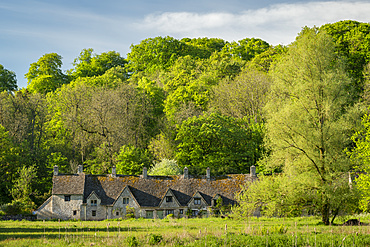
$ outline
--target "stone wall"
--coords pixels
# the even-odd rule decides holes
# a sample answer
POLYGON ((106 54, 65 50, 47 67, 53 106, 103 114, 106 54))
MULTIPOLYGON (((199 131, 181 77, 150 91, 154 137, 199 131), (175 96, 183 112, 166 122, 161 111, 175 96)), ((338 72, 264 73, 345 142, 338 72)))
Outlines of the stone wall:
POLYGON ((70 201, 65 201, 65 195, 53 195, 52 198, 52 211, 54 215, 58 218, 63 220, 74 219, 80 219, 81 215, 81 206, 83 202, 83 195, 70 195, 70 201))

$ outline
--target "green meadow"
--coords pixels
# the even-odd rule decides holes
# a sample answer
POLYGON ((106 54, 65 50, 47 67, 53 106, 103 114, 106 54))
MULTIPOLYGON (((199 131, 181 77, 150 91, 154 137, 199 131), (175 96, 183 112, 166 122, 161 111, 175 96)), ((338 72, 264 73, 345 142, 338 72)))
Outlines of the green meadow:
POLYGON ((0 221, 0 246, 14 246, 18 247, 25 246, 370 246, 370 215, 359 215, 351 218, 360 219, 361 225, 351 226, 343 226, 342 224, 346 219, 341 218, 336 221, 336 225, 326 226, 322 224, 320 218, 312 217, 284 218, 264 218, 232 219, 228 218, 184 219, 165 219, 161 220, 140 219, 97 221, 0 221))

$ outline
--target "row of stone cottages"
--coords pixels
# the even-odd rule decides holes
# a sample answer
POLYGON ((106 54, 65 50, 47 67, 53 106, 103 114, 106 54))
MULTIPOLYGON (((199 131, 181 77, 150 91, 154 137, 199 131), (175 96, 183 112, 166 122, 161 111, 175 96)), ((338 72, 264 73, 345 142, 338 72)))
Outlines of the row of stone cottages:
POLYGON ((135 217, 152 218, 163 218, 167 215, 172 214, 176 217, 180 218, 186 215, 197 216, 201 211, 203 216, 208 216, 216 203, 217 199, 221 198, 223 205, 232 205, 236 203, 234 196, 247 181, 251 182, 257 179, 255 167, 251 166, 251 174, 235 174, 216 177, 211 176, 209 167, 206 172, 206 176, 190 176, 186 167, 183 175, 165 176, 148 176, 146 167, 143 170, 143 174, 139 176, 131 175, 118 175, 114 166, 111 174, 106 175, 93 175, 84 173, 82 165, 79 165, 77 174, 60 174, 57 166, 54 167, 52 195, 35 211, 38 219, 50 219, 55 218, 62 219, 99 220, 121 218, 125 217, 131 207, 135 217))

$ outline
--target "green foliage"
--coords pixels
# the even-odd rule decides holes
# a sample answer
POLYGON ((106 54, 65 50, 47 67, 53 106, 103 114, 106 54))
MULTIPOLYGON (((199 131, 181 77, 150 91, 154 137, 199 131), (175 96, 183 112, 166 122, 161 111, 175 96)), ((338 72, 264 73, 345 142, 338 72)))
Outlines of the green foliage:
POLYGON ((262 126, 254 123, 245 118, 241 119, 237 119, 219 114, 215 113, 211 113, 197 117, 192 117, 185 121, 179 126, 176 140, 180 142, 176 153, 176 157, 181 167, 187 166, 192 174, 203 174, 207 167, 212 168, 212 173, 217 174, 248 173, 250 166, 254 164, 261 157, 263 150, 262 146, 263 132, 262 126))
POLYGON ((9 203, 1 205, 0 210, 4 215, 13 215, 11 216, 18 215, 30 215, 35 208, 36 205, 31 201, 30 200, 26 201, 22 200, 14 200, 10 203, 9 203))
POLYGON ((151 175, 165 176, 172 175, 179 175, 181 174, 181 170, 176 161, 174 160, 172 160, 164 159, 157 163, 149 170, 148 174, 151 175))
POLYGON ((11 92, 17 89, 17 82, 15 73, 12 71, 7 70, 4 66, 0 64, 0 92, 5 91, 11 92))
POLYGON ((149 245, 156 245, 160 243, 163 239, 163 236, 160 234, 152 234, 152 232, 149 236, 149 240, 148 241, 149 245))
POLYGON ((135 217, 135 208, 128 206, 126 206, 126 213, 125 218, 128 219, 134 219, 135 217))
POLYGON ((7 205, 14 210, 18 210, 21 212, 26 212, 30 213, 35 208, 35 204, 30 197, 34 192, 31 185, 34 180, 36 176, 36 169, 34 166, 26 167, 25 166, 19 169, 19 177, 14 181, 14 185, 11 190, 11 193, 14 199, 12 203, 7 205))
POLYGON ((63 73, 61 69, 62 63, 62 57, 55 53, 44 54, 37 62, 31 64, 28 73, 25 74, 26 79, 27 77, 28 83, 27 90, 32 93, 40 93, 44 94, 55 91, 58 88, 65 84, 69 83, 69 77, 63 73))
POLYGON ((250 61, 249 66, 250 66, 256 69, 264 72, 268 72, 269 71, 272 64, 279 60, 280 57, 287 51, 287 47, 280 45, 276 45, 278 46, 271 47, 263 52, 257 55, 250 61))
POLYGON ((126 238, 126 242, 127 246, 132 247, 140 246, 139 245, 139 243, 136 237, 134 236, 130 236, 126 238))
POLYGON ((121 68, 122 76, 127 78, 127 73, 123 68, 127 62, 118 52, 112 51, 106 52, 99 55, 93 53, 93 48, 83 49, 81 52, 79 57, 75 59, 73 64, 74 68, 67 72, 75 79, 79 77, 88 77, 101 76, 109 70, 116 67, 121 68))
POLYGON ((358 131, 352 136, 352 141, 353 139, 355 145, 354 149, 349 152, 351 158, 357 166, 356 169, 359 173, 357 175, 355 180, 356 186, 360 192, 360 209, 367 212, 370 210, 369 206, 370 196, 370 167, 369 163, 370 159, 370 115, 366 114, 362 120, 362 128, 358 131))
POLYGON ((116 157, 116 163, 117 173, 121 174, 130 175, 138 175, 142 173, 143 166, 144 167, 151 167, 152 156, 151 155, 146 149, 137 148, 133 146, 122 146, 119 153, 116 157))
POLYGON ((346 70, 353 79, 353 86, 356 92, 356 97, 359 97, 363 90, 363 86, 364 80, 362 72, 364 68, 370 61, 370 23, 364 23, 348 20, 344 20, 346 21, 341 21, 330 24, 323 25, 320 29, 328 33, 333 39, 335 43, 336 49, 336 53, 346 58, 346 70))
POLYGON ((210 103, 210 108, 219 112, 224 115, 239 118, 248 117, 252 119, 256 122, 262 122, 263 117, 262 113, 264 105, 265 105, 270 88, 271 82, 270 78, 264 73, 253 69, 248 68, 233 79, 224 80, 212 88, 212 99, 210 103))
POLYGON ((174 158, 174 154, 176 147, 176 145, 173 139, 175 138, 171 138, 172 134, 172 133, 166 135, 166 134, 162 132, 159 134, 154 138, 153 138, 148 146, 148 150, 152 153, 155 159, 155 160, 172 159, 174 158))
POLYGON ((246 38, 235 42, 228 43, 222 48, 224 49, 220 52, 234 57, 237 57, 243 59, 241 60, 249 61, 255 57, 257 55, 262 53, 268 49, 269 49, 270 45, 266 42, 260 39, 252 38, 246 38))
POLYGON ((286 56, 279 60, 271 72, 273 79, 271 101, 266 105, 267 119, 266 127, 268 142, 268 147, 273 151, 267 162, 272 167, 283 167, 284 173, 287 177, 301 176, 303 181, 308 182, 302 186, 307 191, 314 191, 314 193, 304 193, 308 196, 307 201, 312 200, 311 205, 321 213, 324 223, 329 224, 330 213, 335 218, 337 212, 344 209, 343 199, 351 197, 335 192, 340 191, 350 194, 353 192, 349 189, 347 172, 353 167, 343 151, 350 143, 351 130, 354 125, 352 105, 354 101, 353 95, 350 90, 351 81, 345 72, 343 61, 336 55, 333 40, 324 32, 318 32, 314 29, 306 29, 303 34, 290 46, 286 56))
POLYGON ((10 194, 8 188, 12 187, 13 180, 17 171, 19 150, 12 142, 9 136, 9 132, 5 130, 5 128, 0 125, 0 171, 1 169, 0 178, 0 204, 7 203, 5 202, 10 202, 10 194))
POLYGON ((176 60, 176 59, 184 54, 185 48, 185 44, 176 39, 166 36, 168 37, 161 37, 151 38, 143 40, 140 44, 131 46, 131 52, 127 54, 128 66, 131 72, 137 72, 146 70, 152 72, 158 70, 166 69, 172 65, 176 60))

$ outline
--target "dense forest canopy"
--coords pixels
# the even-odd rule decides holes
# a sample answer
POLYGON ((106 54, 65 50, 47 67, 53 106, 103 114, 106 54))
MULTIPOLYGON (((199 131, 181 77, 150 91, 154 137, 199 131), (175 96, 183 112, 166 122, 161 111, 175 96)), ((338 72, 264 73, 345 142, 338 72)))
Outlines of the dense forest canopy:
MULTIPOLYGON (((325 223, 329 222, 329 212, 335 212, 341 203, 338 192, 351 194, 337 178, 361 166, 347 155, 344 150, 351 154, 356 143, 364 140, 358 135, 351 139, 352 134, 361 129, 360 118, 365 115, 369 102, 369 90, 370 24, 353 21, 342 21, 313 28, 304 27, 292 44, 273 46, 258 38, 248 38, 231 42, 216 38, 184 38, 162 37, 148 38, 131 47, 126 59, 114 50, 97 55, 92 48, 84 49, 73 62, 73 69, 62 72, 62 55, 54 53, 45 54, 37 61, 31 64, 27 74, 28 86, 17 90, 15 73, 0 64, 0 157, 1 177, 0 204, 10 203, 28 209, 40 204, 50 195, 53 166, 58 165, 62 173, 74 173, 80 163, 88 174, 108 174, 114 165, 121 174, 140 174, 143 167, 165 174, 176 173, 187 165, 193 174, 204 174, 208 166, 214 175, 233 173, 248 173, 250 166, 255 165, 260 174, 274 172, 284 174, 274 183, 285 184, 284 176, 300 177, 296 184, 284 185, 286 190, 295 186, 312 190, 306 197, 285 198, 289 205, 269 207, 270 212, 284 214, 298 211, 290 209, 291 205, 311 205, 321 200, 319 210, 325 223), (329 203, 335 197, 335 203, 329 203)), ((273 202, 273 198, 247 198, 262 203, 266 200, 273 202)), ((261 186, 268 181, 261 178, 261 186)), ((254 191, 261 190, 256 183, 254 191)))

